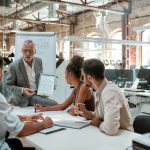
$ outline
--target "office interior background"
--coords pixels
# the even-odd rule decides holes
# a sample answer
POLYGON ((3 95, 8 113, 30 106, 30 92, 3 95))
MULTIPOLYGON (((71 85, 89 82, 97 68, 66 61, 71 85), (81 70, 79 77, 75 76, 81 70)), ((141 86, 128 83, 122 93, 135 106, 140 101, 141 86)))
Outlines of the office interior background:
MULTIPOLYGON (((56 50, 57 55, 62 52, 64 59, 70 59, 73 55, 78 54, 82 56, 86 59, 91 58, 97 58, 103 61, 107 70, 106 73, 107 78, 115 81, 119 74, 122 79, 121 83, 123 83, 124 79, 133 82, 138 75, 143 80, 149 80, 149 70, 143 70, 149 68, 150 63, 149 48, 150 44, 149 40, 150 36, 150 29, 149 20, 150 14, 149 10, 150 4, 150 0, 93 0, 95 1, 87 0, 37 0, 0 0, 0 53, 4 58, 14 53, 15 55, 15 35, 17 31, 40 32, 55 32, 57 37, 56 50), (138 70, 142 68, 142 74, 138 70)), ((145 89, 149 89, 148 85, 145 89)))
MULTIPOLYGON (((77 53, 86 59, 91 58, 97 58, 102 60, 105 65, 106 71, 106 78, 116 83, 120 88, 127 88, 124 92, 129 102, 133 119, 142 112, 146 114, 150 114, 150 106, 149 102, 150 92, 150 57, 149 53, 150 49, 150 0, 0 0, 0 55, 12 61, 15 54, 15 40, 16 32, 22 31, 29 32, 55 32, 57 37, 56 44, 56 53, 59 57, 60 51, 62 54, 64 59, 68 60, 77 53), (135 98, 135 94, 131 93, 128 88, 134 87, 133 83, 135 82, 136 78, 139 78, 137 89, 141 90, 139 95, 135 98), (141 91, 144 90, 144 93, 141 91)), ((64 96, 58 94, 58 92, 63 92, 62 85, 57 85, 58 90, 54 95, 55 98, 62 98, 62 102, 67 95, 66 92, 64 96)), ((58 75, 62 76, 62 71, 58 70, 58 75)), ((64 73, 65 66, 62 67, 64 73)), ((9 91, 5 91, 7 96, 9 91)), ((60 79, 61 83, 63 81, 61 77, 60 79)), ((60 83, 58 80, 56 84, 60 83)), ((71 89, 68 85, 67 88, 71 89)))
POLYGON ((57 36, 57 53, 62 52, 64 56, 67 60, 75 54, 80 54, 86 58, 90 58, 95 57, 101 59, 105 64, 106 68, 124 68, 128 69, 133 68, 139 68, 142 66, 146 66, 150 64, 149 51, 149 36, 150 38, 149 14, 150 0, 93 0, 95 1, 87 0, 62 0, 64 1, 58 0, 0 0, 0 52, 3 56, 7 56, 14 51, 15 43, 15 32, 18 31, 41 32, 55 32, 57 36))
MULTIPOLYGON (((149 47, 150 43, 149 42, 150 35, 149 14, 150 0, 93 0, 57 0, 0 0, 0 52, 3 57, 6 57, 15 52, 15 35, 17 31, 40 32, 55 32, 57 37, 57 45, 56 52, 58 56, 61 51, 65 59, 70 59, 73 55, 78 54, 82 56, 86 59, 91 58, 96 58, 100 59, 104 62, 106 69, 134 69, 138 69, 134 72, 132 71, 129 73, 125 72, 122 78, 128 74, 129 81, 133 81, 137 75, 140 68, 148 69, 150 64, 149 47)), ((110 70, 107 76, 115 76, 110 79, 114 81, 117 75, 115 70, 115 74, 110 70)), ((141 76, 142 80, 149 77, 146 77, 141 76)))

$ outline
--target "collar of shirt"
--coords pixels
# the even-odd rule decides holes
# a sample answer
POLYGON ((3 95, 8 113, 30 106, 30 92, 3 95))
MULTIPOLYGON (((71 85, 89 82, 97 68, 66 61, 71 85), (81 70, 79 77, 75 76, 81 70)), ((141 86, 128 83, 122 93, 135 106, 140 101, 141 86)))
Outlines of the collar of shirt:
POLYGON ((104 78, 99 88, 98 88, 96 92, 96 96, 102 95, 101 94, 101 93, 105 87, 108 81, 106 78, 104 78))
MULTIPOLYGON (((30 67, 26 62, 24 59, 23 60, 25 67, 30 67)), ((33 57, 32 68, 33 70, 35 62, 34 58, 33 57)))

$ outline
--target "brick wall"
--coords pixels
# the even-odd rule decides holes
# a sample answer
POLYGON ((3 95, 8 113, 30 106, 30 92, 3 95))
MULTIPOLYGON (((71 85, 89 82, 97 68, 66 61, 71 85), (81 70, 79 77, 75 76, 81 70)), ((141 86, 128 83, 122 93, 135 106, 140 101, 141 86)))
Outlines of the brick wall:
MULTIPOLYGON (((95 32, 101 37, 111 37, 116 31, 120 31, 121 27, 121 15, 119 14, 108 13, 106 18, 107 24, 109 28, 109 35, 108 33, 104 33, 102 28, 96 28, 96 21, 94 12, 90 11, 88 12, 84 12, 71 18, 70 19, 69 21, 65 19, 60 21, 63 22, 72 22, 76 25, 72 26, 52 25, 45 25, 42 29, 46 32, 56 32, 58 39, 64 38, 66 36, 70 35, 83 36, 87 36, 92 33, 95 32)), ((129 27, 129 34, 128 39, 132 40, 136 40, 137 38, 136 32, 132 31, 134 27, 143 25, 149 23, 150 17, 150 1, 146 0, 132 0, 132 12, 130 16, 129 24, 128 29, 129 27)), ((131 48, 130 46, 130 65, 135 65, 136 63, 136 48, 132 46, 131 48)), ((9 50, 11 46, 15 44, 14 40, 15 34, 7 34, 8 39, 9 39, 7 44, 8 50, 9 50)), ((71 44, 71 49, 76 48, 81 48, 85 46, 85 44, 75 42, 71 44)), ((58 50, 63 51, 64 47, 64 42, 62 41, 58 41, 58 50)), ((39 31, 40 27, 34 26, 34 27, 29 29, 29 31, 39 31)), ((1 39, 0 42, 0 47, 2 47, 2 41, 1 39)), ((141 63, 140 55, 138 59, 140 63, 141 63)), ((141 54, 141 50, 139 47, 139 54, 141 54)), ((126 7, 128 6, 125 4, 121 4, 126 7)), ((111 53, 107 56, 111 57, 111 53)), ((2 33, 0 36, 2 40, 2 35, 2 33)), ((104 46, 107 48, 107 45, 104 46)))

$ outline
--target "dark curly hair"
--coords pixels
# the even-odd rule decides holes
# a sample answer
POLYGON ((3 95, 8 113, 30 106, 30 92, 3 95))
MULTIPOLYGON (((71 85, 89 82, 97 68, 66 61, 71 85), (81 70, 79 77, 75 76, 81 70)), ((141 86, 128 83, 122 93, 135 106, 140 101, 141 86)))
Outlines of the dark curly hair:
POLYGON ((83 57, 79 56, 80 55, 76 55, 72 57, 69 63, 66 68, 66 69, 69 73, 70 71, 74 73, 73 74, 78 78, 81 78, 81 70, 84 58, 83 60, 83 57))

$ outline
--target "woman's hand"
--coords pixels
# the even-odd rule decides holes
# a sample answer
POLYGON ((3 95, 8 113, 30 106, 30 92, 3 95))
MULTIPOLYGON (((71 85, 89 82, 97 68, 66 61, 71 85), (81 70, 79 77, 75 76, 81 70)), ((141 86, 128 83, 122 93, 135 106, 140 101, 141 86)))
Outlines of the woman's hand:
POLYGON ((74 106, 74 110, 75 114, 80 115, 84 115, 84 113, 86 109, 85 104, 83 103, 77 103, 75 107, 74 106))
POLYGON ((67 110, 68 113, 73 116, 77 115, 75 112, 75 108, 74 107, 72 108, 67 110))
POLYGON ((46 111, 45 107, 38 104, 37 104, 33 106, 37 111, 46 111))

